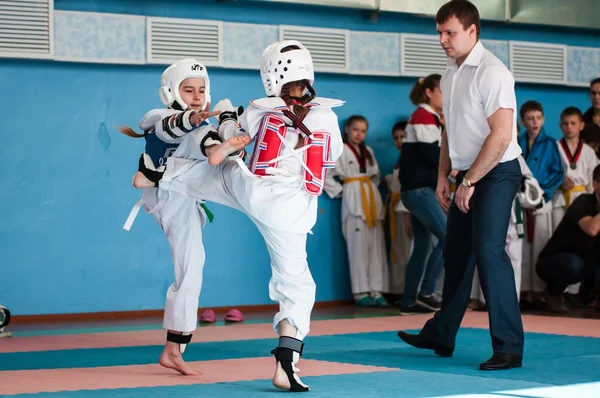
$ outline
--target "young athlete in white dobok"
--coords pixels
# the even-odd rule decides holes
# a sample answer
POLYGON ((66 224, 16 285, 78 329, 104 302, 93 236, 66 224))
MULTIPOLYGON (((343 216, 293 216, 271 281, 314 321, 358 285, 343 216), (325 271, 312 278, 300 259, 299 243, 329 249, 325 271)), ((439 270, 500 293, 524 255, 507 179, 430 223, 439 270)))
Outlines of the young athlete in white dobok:
POLYGON ((565 174, 564 181, 560 188, 555 191, 552 201, 553 207, 553 229, 554 231, 562 219, 566 210, 575 199, 582 194, 593 192, 592 182, 593 180, 592 176, 594 168, 598 165, 599 161, 593 149, 581 140, 580 135, 585 125, 583 121, 582 113, 578 108, 572 107, 567 107, 561 114, 561 119, 560 126, 563 134, 563 138, 557 140, 558 149, 565 174))
MULTIPOLYGON (((216 125, 207 123, 206 119, 220 112, 210 112, 210 81, 205 65, 194 59, 183 59, 168 67, 161 77, 160 98, 167 109, 155 109, 148 112, 139 124, 145 134, 137 134, 130 127, 120 128, 121 132, 131 137, 146 139, 145 152, 140 158, 139 171, 134 175, 133 185, 142 189, 142 200, 136 204, 123 228, 129 230, 141 205, 145 207, 146 212, 153 214, 169 241, 174 265, 175 281, 167 290, 163 326, 167 331, 166 345, 159 359, 161 365, 175 370, 185 375, 201 374, 189 367, 183 359, 182 355, 197 326, 197 314, 205 255, 202 239, 202 228, 206 222, 207 215, 212 216, 202 201, 173 192, 158 190, 156 186, 165 168, 167 160, 176 150, 183 150, 190 145, 205 148, 204 159, 221 144, 216 125)), ((222 121, 228 113, 224 112, 219 116, 222 121)))
POLYGON ((378 186, 380 181, 380 169, 372 149, 364 142, 368 129, 367 119, 360 115, 353 115, 347 121, 344 128, 344 150, 331 173, 327 175, 324 190, 332 198, 342 197, 342 232, 347 244, 347 249, 350 272, 352 292, 358 306, 373 307, 390 307, 382 293, 389 293, 388 265, 383 227, 385 208, 378 186))
MULTIPOLYGON (((560 188, 555 191, 552 200, 552 223, 553 231, 558 227, 566 211, 573 201, 580 195, 593 192, 593 172, 599 161, 593 149, 580 138, 581 133, 585 126, 581 110, 575 107, 567 107, 562 111, 560 125, 563 135, 557 142, 558 149, 564 172, 564 180, 560 188)), ((580 289, 580 283, 567 287, 567 293, 578 294, 580 289)))
MULTIPOLYGON (((308 387, 297 377, 295 365, 303 351, 303 339, 309 332, 311 312, 315 301, 316 287, 308 266, 306 248, 307 235, 316 222, 318 198, 322 193, 327 168, 331 168, 342 152, 343 144, 337 117, 331 108, 342 105, 343 101, 317 97, 313 88, 314 70, 310 53, 299 41, 276 42, 265 49, 260 62, 262 80, 268 98, 253 100, 239 119, 240 131, 235 118, 222 121, 220 128, 225 138, 243 131, 255 139, 254 152, 248 167, 239 158, 235 161, 225 158, 236 148, 235 143, 227 147, 226 143, 241 136, 230 138, 210 155, 209 162, 198 162, 202 148, 188 144, 186 152, 178 150, 167 162, 167 168, 158 188, 222 204, 242 211, 255 223, 265 240, 271 259, 272 276, 269 285, 270 298, 279 303, 279 312, 274 316, 273 327, 280 337, 278 347, 272 351, 276 359, 276 368, 272 383, 279 388, 295 391, 308 391, 308 387)), ((229 102, 224 100, 217 108, 235 113, 229 102)))

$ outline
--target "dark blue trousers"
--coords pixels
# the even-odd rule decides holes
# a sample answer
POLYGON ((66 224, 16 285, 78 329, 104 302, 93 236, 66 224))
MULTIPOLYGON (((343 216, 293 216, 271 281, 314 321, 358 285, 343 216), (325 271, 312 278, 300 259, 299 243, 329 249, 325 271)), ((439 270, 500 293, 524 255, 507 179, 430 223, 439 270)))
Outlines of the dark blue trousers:
POLYGON ((577 254, 571 253, 559 253, 543 255, 539 256, 536 268, 536 271, 542 280, 547 283, 547 292, 554 295, 562 295, 565 289, 572 284, 584 281, 586 278, 595 281, 595 293, 599 298, 600 277, 600 250, 599 253, 590 252, 585 258, 577 254))
MULTIPOLYGON (((445 276, 442 297, 442 308, 425 325, 420 333, 423 338, 454 349, 456 336, 469 302, 475 267, 477 265, 482 289, 488 307, 491 339, 494 352, 523 356, 524 335, 512 264, 505 250, 506 239, 512 204, 518 189, 522 175, 518 161, 514 160, 499 164, 477 183, 470 204, 470 211, 466 214, 462 212, 453 201, 448 212, 444 259, 445 276)), ((460 172, 458 178, 459 184, 466 172, 460 172)))

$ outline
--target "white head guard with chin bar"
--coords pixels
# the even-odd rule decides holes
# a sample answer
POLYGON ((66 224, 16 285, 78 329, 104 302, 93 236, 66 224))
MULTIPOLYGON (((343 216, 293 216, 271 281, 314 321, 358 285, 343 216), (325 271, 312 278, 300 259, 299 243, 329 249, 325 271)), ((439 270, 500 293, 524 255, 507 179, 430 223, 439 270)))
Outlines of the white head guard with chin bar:
POLYGON ((260 60, 261 76, 267 96, 281 96, 282 86, 287 83, 307 79, 312 86, 314 82, 314 71, 312 59, 309 51, 299 41, 293 40, 284 40, 272 44, 265 49, 260 60), (283 52, 281 51, 288 46, 294 46, 298 48, 283 52))
POLYGON ((531 209, 533 210, 544 205, 544 192, 538 182, 534 177, 523 156, 519 156, 518 159, 523 177, 521 185, 517 195, 523 209, 531 209))
POLYGON ((186 78, 200 78, 204 79, 205 85, 205 102, 202 110, 206 109, 207 105, 210 101, 210 82, 207 70, 204 64, 194 59, 182 59, 168 67, 163 73, 161 79, 161 87, 159 93, 162 103, 170 108, 176 102, 183 111, 189 107, 184 102, 179 94, 179 86, 186 78))
POLYGON ((535 178, 525 177, 522 183, 521 188, 517 195, 522 208, 527 209, 537 209, 544 200, 544 192, 535 178))

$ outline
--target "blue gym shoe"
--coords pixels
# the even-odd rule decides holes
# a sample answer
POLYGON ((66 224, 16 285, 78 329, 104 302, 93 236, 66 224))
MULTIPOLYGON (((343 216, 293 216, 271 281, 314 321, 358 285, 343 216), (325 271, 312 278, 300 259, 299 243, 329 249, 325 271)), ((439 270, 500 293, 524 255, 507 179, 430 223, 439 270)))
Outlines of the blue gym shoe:
POLYGON ((364 296, 356 301, 357 306, 362 307, 373 307, 377 306, 377 305, 375 301, 372 297, 367 295, 368 296, 364 296))

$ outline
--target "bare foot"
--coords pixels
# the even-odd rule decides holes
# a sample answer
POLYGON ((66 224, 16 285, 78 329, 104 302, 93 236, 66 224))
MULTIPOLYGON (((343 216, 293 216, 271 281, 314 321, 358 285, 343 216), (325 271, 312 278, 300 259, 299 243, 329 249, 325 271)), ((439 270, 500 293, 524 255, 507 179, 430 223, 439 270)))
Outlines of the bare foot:
POLYGON ((273 385, 278 388, 286 390, 289 390, 291 387, 289 380, 287 376, 282 368, 280 363, 278 362, 277 361, 275 373, 273 379, 273 385))
POLYGON ((206 149, 209 156, 208 161, 210 165, 215 166, 221 163, 227 156, 236 151, 241 149, 247 145, 248 145, 251 139, 250 135, 242 135, 238 136, 235 136, 228 139, 222 143, 206 149))
MULTIPOLYGON (((274 386, 280 389, 287 390, 291 390, 291 385, 289 380, 285 372, 282 367, 280 362, 277 362, 276 367, 275 374, 274 374, 272 382, 274 386)), ((296 382, 300 385, 293 391, 308 391, 309 387, 304 384, 299 378, 296 373, 294 375, 296 382)), ((299 370, 295 369, 295 373, 299 370)))
POLYGON ((136 188, 142 188, 153 187, 155 186, 154 182, 153 182, 147 178, 144 174, 139 171, 134 175, 133 182, 133 186, 136 188))
POLYGON ((202 372, 195 371, 189 367, 189 365, 183 360, 182 356, 179 351, 179 344, 170 342, 167 343, 162 353, 159 358, 159 362, 163 367, 175 370, 186 376, 193 376, 202 375, 202 372))

